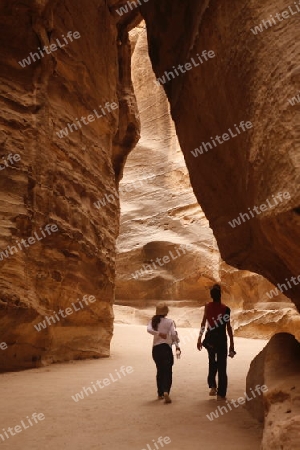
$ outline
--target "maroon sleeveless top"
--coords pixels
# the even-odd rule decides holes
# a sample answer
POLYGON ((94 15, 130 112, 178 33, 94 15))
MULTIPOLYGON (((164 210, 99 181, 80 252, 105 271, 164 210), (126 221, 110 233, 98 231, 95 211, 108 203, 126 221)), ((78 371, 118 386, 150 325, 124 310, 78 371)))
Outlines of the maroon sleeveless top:
POLYGON ((208 324, 212 327, 220 326, 226 324, 226 323, 223 319, 224 314, 230 314, 230 309, 225 305, 219 302, 211 302, 206 305, 206 316, 208 324), (218 318, 219 315, 219 320, 218 318))

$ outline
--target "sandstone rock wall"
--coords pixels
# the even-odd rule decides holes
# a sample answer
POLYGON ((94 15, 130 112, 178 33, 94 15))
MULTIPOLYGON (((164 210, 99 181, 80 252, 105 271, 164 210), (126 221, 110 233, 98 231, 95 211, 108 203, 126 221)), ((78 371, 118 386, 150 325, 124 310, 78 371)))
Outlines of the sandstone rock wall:
POLYGON ((1 170, 1 221, 0 246, 1 252, 21 240, 31 237, 47 224, 56 224, 58 231, 29 246, 10 253, 0 261, 0 317, 1 341, 7 342, 8 348, 0 353, 0 370, 13 370, 73 358, 108 356, 113 328, 112 304, 114 295, 115 257, 115 240, 118 233, 119 209, 118 202, 99 209, 93 204, 107 194, 115 194, 124 158, 138 138, 139 123, 130 78, 130 52, 126 27, 117 27, 106 1, 92 0, 88 3, 68 1, 5 0, 0 3, 1 87, 1 156, 18 153, 21 159, 14 165, 1 170), (64 318, 60 315, 40 332, 36 331, 33 325, 83 299, 83 295, 94 296, 96 301, 88 304, 64 318), (96 110, 99 115, 106 102, 115 103, 118 107, 91 122, 77 123, 82 116, 86 117, 96 110), (58 47, 51 53, 37 53, 39 49, 52 44, 58 47), (69 135, 60 138, 57 133, 69 124, 76 124, 67 130, 69 135), (71 42, 67 36, 68 31, 78 32, 81 36, 71 42), (17 62, 29 57, 30 62, 23 67, 17 62))
POLYGON ((294 304, 270 282, 263 277, 248 271, 238 270, 222 261, 220 267, 220 277, 222 281, 224 302, 230 306, 232 310, 232 323, 235 336, 257 339, 269 339, 275 334, 281 332, 289 332, 300 338, 298 331, 299 318, 299 314, 294 304))
MULTIPOLYGON (((263 275, 275 284, 299 275, 300 248, 296 244, 299 240, 299 154, 296 147, 298 128, 297 107, 291 107, 287 100, 299 90, 299 73, 294 56, 299 53, 299 42, 293 37, 300 19, 299 14, 294 15, 284 22, 258 35, 252 34, 251 29, 272 14, 285 9, 287 3, 282 0, 259 2, 251 1, 244 5, 238 0, 230 2, 204 1, 154 0, 141 6, 148 32, 149 51, 153 68, 157 77, 166 76, 165 72, 190 62, 204 51, 215 51, 215 56, 181 75, 172 77, 164 86, 168 97, 180 144, 184 154, 195 194, 205 213, 214 232, 223 260, 237 268, 250 270, 263 275), (228 224, 241 213, 248 212, 272 199, 279 192, 289 192, 290 199, 256 214, 234 228, 228 224), (211 137, 220 136, 241 122, 252 121, 252 128, 220 144, 213 147, 211 137), (191 152, 203 143, 210 142, 213 148, 195 158, 191 152)), ((299 308, 300 287, 294 284, 286 293, 299 308)))
POLYGON ((300 389, 299 384, 300 356, 300 344, 291 334, 285 333, 280 333, 273 337, 260 354, 255 358, 251 364, 247 379, 247 391, 248 397, 253 399, 246 403, 246 407, 252 415, 265 424, 264 433, 262 444, 262 450, 267 450, 271 449, 297 450, 300 445, 300 389), (269 390, 261 396, 252 397, 251 390, 253 391, 257 385, 261 386, 265 384, 269 390))

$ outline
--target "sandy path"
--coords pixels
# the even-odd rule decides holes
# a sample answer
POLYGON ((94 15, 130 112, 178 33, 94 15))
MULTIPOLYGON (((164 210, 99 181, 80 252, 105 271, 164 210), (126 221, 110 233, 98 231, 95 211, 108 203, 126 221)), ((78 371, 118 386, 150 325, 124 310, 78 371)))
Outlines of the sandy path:
MULTIPOLYGON (((155 376, 155 367, 151 357, 151 347, 152 337, 145 332, 145 327, 139 326, 116 325, 112 346, 112 356, 108 359, 88 361, 79 361, 16 373, 1 374, 0 434, 3 428, 13 427, 35 412, 45 414, 44 420, 4 441, 0 438, 0 448, 12 450, 60 450, 64 449, 81 450, 111 449, 116 450, 156 450, 162 448, 158 443, 156 449, 153 442, 160 436, 170 438, 172 442, 162 447, 171 450, 192 450, 204 448, 208 450, 258 450, 262 430, 241 406, 235 410, 211 422, 205 417, 219 405, 215 399, 209 398, 206 384, 207 360, 206 352, 199 353, 195 347, 195 338, 182 345, 183 352, 182 359, 175 362, 172 394, 173 404, 166 405, 156 399, 155 376), (85 397, 77 403, 70 397, 98 380, 108 377, 111 373, 115 382, 110 377, 110 384, 85 397), (134 367, 133 373, 123 376, 119 370, 122 365, 134 367), (120 373, 120 380, 115 370, 120 373)), ((237 357, 229 362, 229 399, 235 399, 243 395, 246 375, 251 360, 264 345, 264 341, 236 338, 237 357)), ((181 338, 192 332, 188 329, 178 329, 181 338)))

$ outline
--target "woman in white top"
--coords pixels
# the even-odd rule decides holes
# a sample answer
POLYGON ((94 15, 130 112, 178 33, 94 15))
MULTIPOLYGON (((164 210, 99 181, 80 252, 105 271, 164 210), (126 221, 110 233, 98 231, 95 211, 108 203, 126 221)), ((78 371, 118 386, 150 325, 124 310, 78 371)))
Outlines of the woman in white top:
POLYGON ((165 403, 172 403, 169 395, 172 383, 172 368, 174 361, 172 349, 172 344, 175 343, 176 349, 180 350, 178 344, 180 342, 175 327, 174 321, 166 318, 169 311, 168 305, 160 304, 156 308, 156 313, 147 326, 147 331, 154 336, 153 343, 152 356, 157 368, 157 376, 156 376, 158 396, 159 399, 165 399, 165 403))

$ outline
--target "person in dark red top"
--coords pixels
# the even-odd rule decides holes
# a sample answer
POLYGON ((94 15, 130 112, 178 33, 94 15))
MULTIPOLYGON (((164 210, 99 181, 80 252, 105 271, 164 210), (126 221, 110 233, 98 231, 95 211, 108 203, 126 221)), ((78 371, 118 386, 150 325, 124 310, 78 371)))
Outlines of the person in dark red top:
POLYGON ((208 383, 210 390, 209 395, 213 396, 217 395, 219 400, 226 399, 227 385, 228 384, 227 377, 227 330, 230 340, 229 354, 232 358, 235 354, 232 328, 230 322, 230 309, 221 302, 221 286, 217 284, 210 289, 210 294, 213 301, 205 305, 205 309, 200 331, 197 347, 199 351, 204 347, 208 350, 209 364, 208 383), (207 321, 207 329, 204 341, 202 343, 202 336, 206 325, 207 321), (216 382, 216 376, 218 373, 218 386, 216 382))

